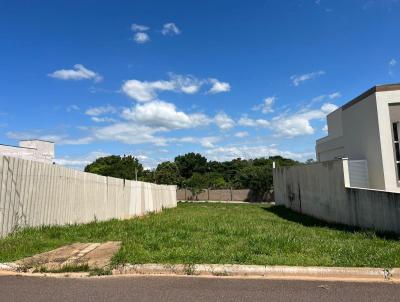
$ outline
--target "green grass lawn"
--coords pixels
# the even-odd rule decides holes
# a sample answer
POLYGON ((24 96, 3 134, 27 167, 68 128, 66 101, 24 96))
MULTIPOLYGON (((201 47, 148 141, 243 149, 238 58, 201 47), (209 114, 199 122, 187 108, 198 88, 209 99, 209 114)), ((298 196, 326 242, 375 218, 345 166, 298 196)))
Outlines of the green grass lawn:
POLYGON ((75 242, 101 242, 111 240, 119 240, 123 243, 121 249, 114 259, 114 264, 129 263, 168 263, 172 264, 219 263, 273 265, 336 266, 400 267, 400 241, 394 236, 382 236, 370 231, 355 230, 335 225, 330 225, 278 206, 235 204, 180 203, 176 209, 167 209, 160 213, 134 219, 121 221, 95 222, 89 224, 60 227, 45 227, 38 229, 26 229, 0 240, 0 262, 11 261, 75 242))

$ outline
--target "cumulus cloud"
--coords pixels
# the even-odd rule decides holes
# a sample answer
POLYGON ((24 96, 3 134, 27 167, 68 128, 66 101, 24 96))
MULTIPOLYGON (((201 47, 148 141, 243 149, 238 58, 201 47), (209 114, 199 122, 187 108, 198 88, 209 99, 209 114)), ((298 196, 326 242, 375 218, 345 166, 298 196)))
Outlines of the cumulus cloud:
POLYGON ((268 97, 264 99, 263 103, 253 107, 253 110, 256 111, 261 110, 261 112, 267 114, 265 113, 270 113, 274 111, 272 107, 275 101, 276 101, 276 97, 274 96, 270 97, 268 97))
POLYGON ((298 86, 304 82, 310 80, 314 79, 325 74, 326 72, 322 70, 318 71, 317 71, 300 75, 292 75, 290 78, 294 86, 298 86))
POLYGON ((135 32, 134 38, 133 38, 135 42, 139 44, 143 44, 150 41, 150 37, 147 33, 143 32, 137 32, 136 34, 135 32))
POLYGON ((115 122, 116 120, 112 118, 108 117, 101 117, 97 116, 93 116, 92 115, 91 120, 97 123, 108 123, 115 122))
POLYGON ((295 152, 280 150, 273 146, 267 146, 263 145, 259 146, 250 146, 243 145, 239 146, 227 146, 212 148, 205 151, 206 157, 211 160, 226 161, 231 160, 237 158, 249 159, 261 157, 265 157, 274 156, 278 155, 302 161, 315 156, 314 152, 295 152))
POLYGON ((173 23, 165 23, 161 31, 163 35, 177 35, 181 33, 181 30, 173 23))
POLYGON ((219 141, 220 139, 220 137, 213 136, 201 137, 194 137, 188 136, 190 137, 183 137, 178 139, 174 139, 171 141, 184 142, 182 143, 200 144, 202 147, 207 148, 213 148, 215 147, 215 143, 219 141))
POLYGON ((238 131, 240 132, 236 132, 234 135, 235 137, 242 138, 246 137, 250 134, 248 132, 244 131, 238 131))
POLYGON ((167 129, 169 130, 193 128, 210 124, 211 119, 201 113, 188 114, 182 111, 178 111, 174 104, 161 101, 155 101, 143 104, 137 104, 133 107, 129 109, 125 109, 122 114, 125 119, 133 121, 152 128, 167 129))
POLYGON ((88 144, 93 142, 93 138, 89 136, 80 138, 72 138, 66 134, 47 134, 42 130, 35 130, 27 132, 22 132, 10 131, 5 134, 9 138, 18 140, 31 139, 37 139, 49 141, 53 142, 59 145, 79 145, 88 144))
POLYGON ((226 130, 230 129, 234 127, 235 123, 232 118, 229 117, 226 113, 222 112, 219 112, 214 118, 214 120, 217 126, 222 130, 226 130))
POLYGON ((201 80, 191 75, 180 75, 172 73, 169 73, 170 80, 173 84, 176 90, 180 91, 187 94, 193 94, 198 92, 203 84, 205 83, 205 80, 201 80))
POLYGON ((73 168, 80 170, 83 170, 84 167, 89 164, 96 160, 96 159, 100 157, 104 157, 109 155, 111 154, 100 151, 94 151, 84 155, 78 156, 72 156, 74 157, 69 156, 59 157, 55 159, 56 164, 73 168))
POLYGON ((212 86, 209 92, 216 93, 226 91, 227 88, 221 88, 222 86, 226 86, 230 87, 228 83, 222 83, 215 79, 199 79, 191 75, 180 75, 172 73, 169 73, 169 80, 146 81, 142 81, 135 79, 125 81, 122 86, 122 91, 131 98, 139 102, 146 102, 156 100, 159 92, 168 91, 178 92, 188 94, 196 94, 204 84, 212 83, 212 86), (214 88, 216 84, 218 88, 214 88))
POLYGON ((134 23, 134 24, 131 25, 131 30, 135 32, 139 32, 148 31, 150 28, 147 26, 134 23))
POLYGON ((116 113, 117 111, 118 110, 114 107, 110 105, 106 105, 108 106, 104 106, 94 107, 90 108, 85 111, 85 114, 91 116, 97 116, 109 113, 116 113))
POLYGON ((244 116, 239 119, 238 124, 242 126, 251 127, 263 128, 268 127, 270 126, 270 122, 268 120, 262 119, 253 119, 246 117, 248 116, 244 116))
POLYGON ((254 119, 244 116, 238 121, 239 125, 247 127, 263 128, 267 128, 273 131, 274 135, 278 137, 288 137, 288 138, 297 136, 314 134, 315 130, 311 125, 311 121, 316 120, 322 120, 330 113, 338 108, 337 106, 331 103, 325 103, 318 109, 312 109, 306 108, 295 113, 290 114, 286 113, 273 117, 270 121, 263 119, 254 119))
POLYGON ((130 97, 139 102, 145 102, 153 100, 157 98, 157 91, 171 91, 175 89, 174 83, 170 81, 161 81, 163 80, 151 82, 135 80, 129 80, 125 81, 122 87, 122 91, 126 93, 130 97))
POLYGON ((324 103, 320 109, 309 110, 305 110, 289 115, 283 115, 275 117, 271 122, 271 128, 275 133, 276 136, 291 137, 314 134, 315 130, 310 123, 313 120, 320 120, 325 119, 326 115, 339 108, 335 105, 330 103, 324 103))
POLYGON ((226 92, 230 91, 231 87, 229 83, 225 82, 221 82, 217 79, 211 78, 209 80, 212 85, 213 86, 209 89, 208 93, 213 94, 221 93, 222 92, 226 92))
POLYGON ((94 129, 93 132, 94 137, 99 140, 112 141, 116 141, 127 144, 141 144, 150 143, 155 145, 162 146, 166 145, 166 139, 155 134, 159 129, 154 128, 143 125, 133 123, 125 122, 119 122, 111 125, 99 128, 94 129))
POLYGON ((50 77, 62 80, 92 80, 96 82, 98 82, 102 80, 103 79, 101 75, 93 71, 88 69, 81 64, 75 64, 72 69, 63 69, 55 71, 47 75, 50 77))

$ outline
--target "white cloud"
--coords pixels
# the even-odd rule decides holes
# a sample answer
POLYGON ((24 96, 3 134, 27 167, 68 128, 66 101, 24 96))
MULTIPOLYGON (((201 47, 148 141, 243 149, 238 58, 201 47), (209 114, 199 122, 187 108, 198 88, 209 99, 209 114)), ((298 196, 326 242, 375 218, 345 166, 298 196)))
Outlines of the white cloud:
POLYGON ((143 104, 137 104, 133 107, 129 109, 125 109, 122 114, 125 119, 133 121, 152 128, 173 130, 174 129, 182 129, 193 128, 210 124, 211 120, 205 115, 201 113, 188 114, 177 110, 174 104, 161 101, 153 101, 143 104))
POLYGON ((276 116, 270 121, 262 119, 252 119, 244 115, 239 121, 238 124, 242 126, 261 128, 267 128, 273 131, 275 136, 280 137, 288 137, 288 138, 297 136, 314 134, 315 130, 310 123, 313 120, 322 120, 330 113, 338 108, 337 106, 331 103, 325 103, 318 109, 309 109, 307 108, 292 114, 287 114, 287 113, 276 116))
POLYGON ((270 126, 270 122, 264 119, 253 119, 246 117, 248 116, 243 116, 238 122, 239 125, 249 127, 256 127, 263 128, 268 127, 270 126))
POLYGON ((92 115, 91 120, 97 123, 108 122, 108 123, 115 122, 116 120, 112 118, 108 117, 103 117, 93 116, 92 115))
POLYGON ((393 66, 392 67, 396 65, 397 64, 397 60, 395 59, 391 59, 389 62, 389 66, 393 66))
POLYGON ((326 115, 338 108, 336 105, 329 103, 324 103, 320 109, 310 110, 304 110, 291 115, 283 115, 275 117, 271 122, 271 128, 275 133, 276 136, 291 137, 314 134, 315 130, 311 125, 310 121, 315 120, 320 120, 325 119, 326 115))
POLYGON ((139 102, 145 102, 153 100, 157 98, 157 91, 171 91, 175 89, 174 83, 169 81, 157 81, 151 82, 135 80, 129 80, 124 83, 122 87, 122 91, 126 93, 130 97, 139 102))
POLYGON ((114 107, 110 105, 106 105, 108 106, 103 106, 90 108, 85 111, 85 114, 91 116, 97 116, 102 115, 108 113, 116 113, 117 111, 118 110, 114 107))
POLYGON ((93 141, 93 137, 84 137, 76 139, 70 137, 66 134, 43 134, 43 130, 34 130, 29 132, 19 132, 11 131, 6 133, 6 137, 18 140, 29 139, 37 139, 49 141, 56 143, 58 145, 79 145, 88 144, 93 141))
POLYGON ((150 41, 150 36, 146 33, 142 32, 139 32, 135 33, 134 37, 134 41, 139 44, 143 44, 150 41))
POLYGON ((294 86, 298 86, 304 82, 309 80, 314 79, 325 74, 326 72, 322 70, 318 71, 300 75, 293 75, 289 78, 291 79, 294 86))
POLYGON ((129 144, 140 144, 149 143, 157 145, 162 146, 166 145, 166 139, 162 137, 155 136, 154 133, 160 130, 146 126, 127 122, 119 122, 105 127, 99 128, 94 129, 93 133, 96 139, 110 141, 118 141, 122 143, 129 144))
POLYGON ((55 71, 47 75, 50 77, 63 80, 93 80, 96 82, 98 82, 102 80, 102 76, 97 73, 93 71, 88 69, 81 64, 76 64, 72 67, 75 69, 63 69, 55 71))
POLYGON ((321 130, 324 132, 328 132, 328 126, 325 124, 323 128, 321 130))
POLYGON ((201 137, 193 137, 189 136, 191 137, 183 137, 178 139, 174 139, 171 141, 184 142, 182 143, 200 144, 202 147, 207 148, 214 148, 215 146, 214 144, 220 140, 220 138, 215 136, 201 137))
POLYGON ((173 73, 169 73, 170 80, 173 84, 176 90, 180 91, 187 94, 193 94, 198 92, 201 87, 205 82, 204 80, 200 80, 195 77, 191 75, 178 75, 173 73))
POLYGON ((279 155, 284 157, 291 158, 297 160, 305 160, 311 157, 315 156, 314 152, 296 152, 286 151, 280 150, 273 146, 250 146, 242 145, 240 146, 228 146, 212 148, 204 152, 208 159, 213 160, 224 161, 231 160, 237 158, 249 159, 261 157, 266 157, 279 155))
POLYGON ((339 92, 336 92, 332 93, 328 95, 329 99, 334 100, 332 99, 336 99, 342 97, 341 93, 339 92))
POLYGON ((229 83, 225 82, 221 82, 217 79, 212 78, 208 80, 212 83, 212 86, 208 92, 208 93, 213 94, 221 93, 222 92, 226 92, 230 91, 231 88, 229 83))
POLYGON ((147 26, 134 23, 134 24, 131 25, 131 30, 135 32, 141 32, 149 30, 150 28, 147 26))
POLYGON ((236 132, 234 135, 235 137, 242 138, 246 137, 250 134, 248 132, 244 131, 238 131, 240 132, 236 132))
POLYGON ((199 79, 191 75, 180 75, 172 73, 169 73, 169 80, 147 81, 142 81, 134 79, 125 81, 122 87, 122 91, 135 100, 139 102, 146 102, 154 100, 157 100, 158 93, 162 91, 170 91, 191 94, 197 93, 204 84, 213 84, 209 92, 210 93, 216 93, 225 91, 229 91, 230 87, 228 83, 222 83, 215 79, 199 79))
POLYGON ((163 35, 177 35, 181 33, 180 29, 173 23, 167 23, 165 24, 164 24, 162 29, 161 31, 163 35))
POLYGON ((217 126, 222 130, 227 130, 232 128, 233 126, 234 128, 235 123, 232 118, 229 117, 226 113, 222 112, 219 112, 214 118, 214 120, 217 126))
POLYGON ((276 101, 276 97, 274 96, 270 97, 268 97, 264 99, 263 103, 259 105, 253 107, 253 110, 256 111, 261 110, 263 114, 264 113, 270 113, 274 111, 272 107, 275 101, 276 101))
POLYGON ((100 157, 104 157, 110 155, 110 154, 102 152, 103 151, 94 151, 90 153, 85 155, 73 157, 69 156, 60 157, 55 159, 56 164, 64 166, 66 166, 80 170, 83 170, 85 166, 91 163, 100 157))

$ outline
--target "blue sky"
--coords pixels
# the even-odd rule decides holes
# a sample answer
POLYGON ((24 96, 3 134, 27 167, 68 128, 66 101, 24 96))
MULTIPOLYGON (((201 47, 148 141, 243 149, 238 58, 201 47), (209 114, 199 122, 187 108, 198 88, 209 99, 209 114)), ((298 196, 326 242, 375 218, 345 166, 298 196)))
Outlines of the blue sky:
POLYGON ((391 0, 227 1, 0 1, 0 105, 0 143, 16 145, 21 138, 38 138, 56 141, 57 163, 80 168, 102 154, 131 154, 138 157, 146 167, 155 167, 158 162, 172 159, 177 155, 192 151, 202 153, 210 159, 227 160, 238 157, 247 158, 278 154, 300 160, 314 157, 314 140, 325 135, 325 115, 375 84, 400 82, 400 1, 391 0))

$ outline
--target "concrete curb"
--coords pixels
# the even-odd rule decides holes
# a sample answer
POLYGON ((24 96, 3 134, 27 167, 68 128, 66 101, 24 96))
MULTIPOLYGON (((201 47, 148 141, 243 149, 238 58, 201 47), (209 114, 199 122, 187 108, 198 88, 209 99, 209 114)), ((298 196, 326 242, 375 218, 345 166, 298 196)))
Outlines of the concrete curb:
MULTIPOLYGON (((400 282, 400 268, 387 269, 379 268, 363 268, 357 267, 353 268, 341 267, 311 267, 289 266, 272 266, 250 265, 216 264, 199 264, 187 265, 179 264, 175 265, 163 264, 127 264, 116 267, 112 271, 112 276, 145 275, 163 275, 186 276, 221 277, 280 279, 326 280, 355 281, 374 281, 385 282, 389 281, 400 282)), ((66 277, 89 277, 89 273, 41 273, 21 272, 21 268, 17 265, 13 263, 0 263, 0 274, 15 274, 27 276, 66 277)))
POLYGON ((223 265, 217 264, 172 265, 154 264, 141 264, 129 265, 129 264, 115 268, 112 275, 143 274, 170 275, 218 276, 243 277, 285 278, 337 279, 347 279, 382 280, 400 281, 400 269, 364 268, 321 267, 303 267, 281 266, 240 265, 233 265, 227 264, 223 265))

